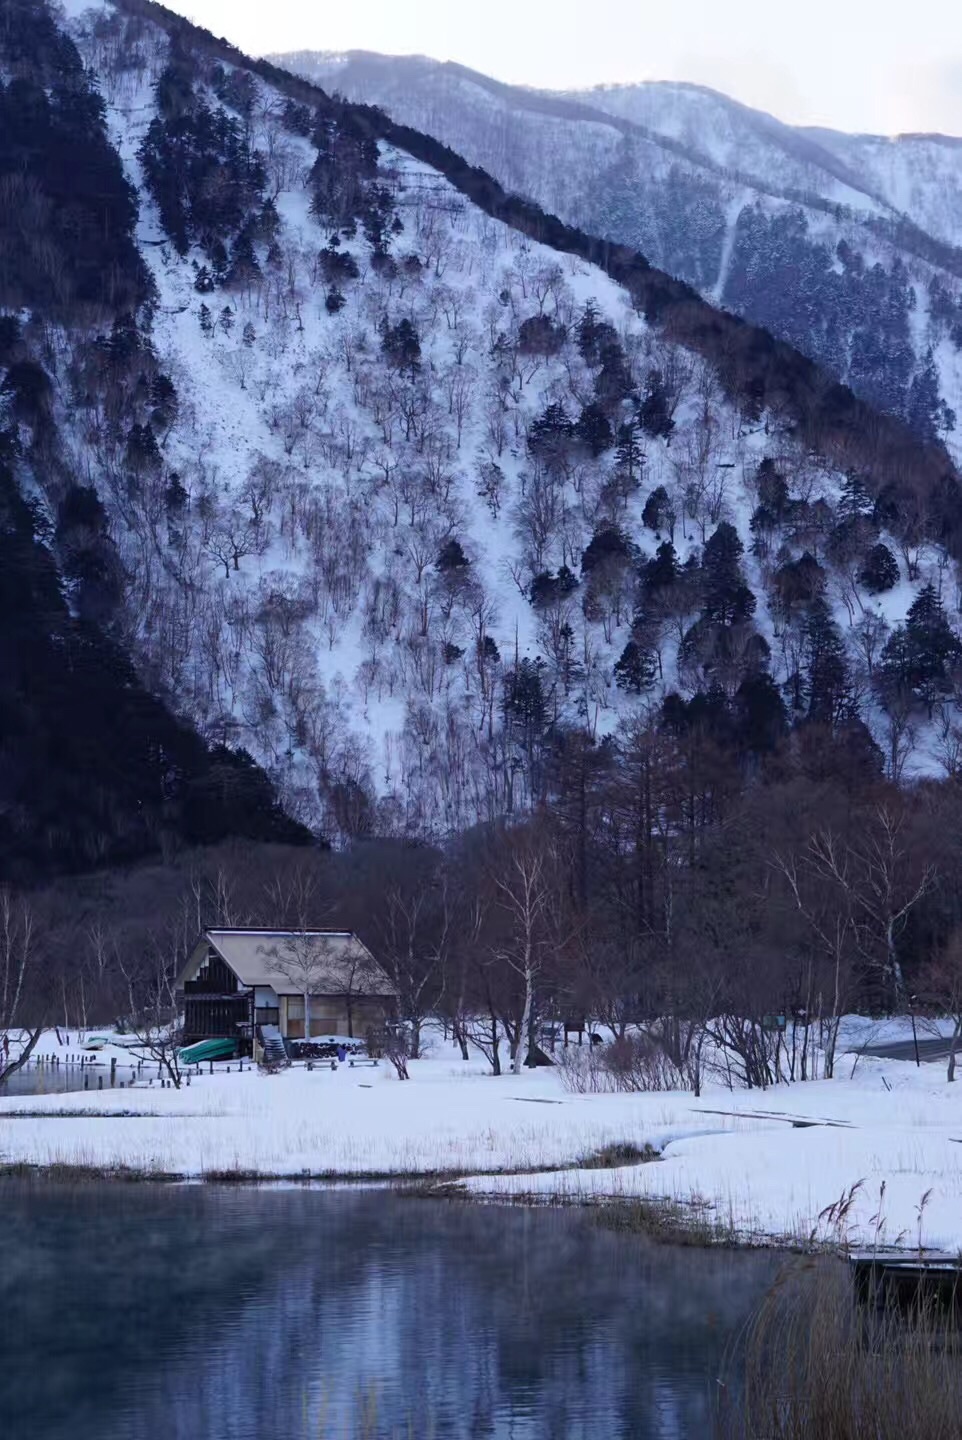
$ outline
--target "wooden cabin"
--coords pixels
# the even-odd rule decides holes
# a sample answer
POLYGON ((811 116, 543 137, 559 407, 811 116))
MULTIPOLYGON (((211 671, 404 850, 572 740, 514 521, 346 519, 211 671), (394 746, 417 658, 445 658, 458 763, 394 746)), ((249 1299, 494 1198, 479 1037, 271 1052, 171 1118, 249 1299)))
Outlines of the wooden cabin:
POLYGON ((396 992, 389 976, 354 932, 321 930, 209 929, 199 937, 176 984, 184 999, 184 1044, 212 1038, 237 1038, 240 1053, 251 1054, 264 1026, 285 1039, 300 1040, 305 1037, 305 995, 309 995, 311 1037, 331 1035, 365 1037, 369 1029, 380 1027, 396 1016, 396 992))

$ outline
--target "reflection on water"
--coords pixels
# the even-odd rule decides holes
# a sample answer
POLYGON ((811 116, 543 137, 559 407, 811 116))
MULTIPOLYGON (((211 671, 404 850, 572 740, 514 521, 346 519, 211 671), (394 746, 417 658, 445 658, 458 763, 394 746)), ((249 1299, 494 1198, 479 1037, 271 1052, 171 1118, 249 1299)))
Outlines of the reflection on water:
POLYGON ((0 1411, 5 1436, 110 1440, 263 1440, 267 1437, 510 1437, 514 1440, 584 1440, 590 1437, 708 1437, 712 1387, 725 1348, 778 1268, 773 1256, 664 1248, 605 1232, 580 1213, 491 1208, 405 1198, 386 1191, 335 1192, 92 1185, 71 1189, 6 1181, 0 1190, 3 1221, 0 1272, 0 1411))
MULTIPOLYGON (((11 1075, 0 1092, 0 1096, 57 1094, 98 1088, 98 1076, 104 1089, 110 1088, 110 1068, 100 1063, 88 1065, 73 1064, 54 1067, 29 1065, 11 1075)), ((117 1082, 125 1085, 136 1076, 136 1067, 123 1061, 117 1068, 116 1075, 117 1082)))

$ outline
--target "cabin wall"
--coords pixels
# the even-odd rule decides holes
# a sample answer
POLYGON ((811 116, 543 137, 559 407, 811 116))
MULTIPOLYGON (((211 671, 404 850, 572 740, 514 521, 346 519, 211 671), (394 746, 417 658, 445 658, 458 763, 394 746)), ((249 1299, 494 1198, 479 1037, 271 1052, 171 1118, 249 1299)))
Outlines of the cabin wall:
MULTIPOLYGON (((356 997, 349 1002, 346 995, 327 996, 319 995, 311 998, 311 1037, 333 1034, 364 1039, 369 1029, 382 1026, 393 1013, 393 1001, 384 998, 356 997)), ((282 996, 280 1001, 281 1031, 286 1038, 296 1040, 305 1039, 304 996, 282 996)))
POLYGON ((237 1039, 242 1052, 249 1047, 249 1039, 246 1032, 249 1028, 250 1012, 249 996, 245 994, 227 997, 223 996, 186 993, 184 999, 184 1043, 188 1045, 204 1039, 223 1038, 237 1039))

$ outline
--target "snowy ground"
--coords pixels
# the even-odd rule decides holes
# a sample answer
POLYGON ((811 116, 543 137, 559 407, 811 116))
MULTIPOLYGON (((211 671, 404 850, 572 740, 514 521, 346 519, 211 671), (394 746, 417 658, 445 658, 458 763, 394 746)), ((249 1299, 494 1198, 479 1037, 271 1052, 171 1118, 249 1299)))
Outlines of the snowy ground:
MULTIPOLYGON (((0 1101, 0 1164, 122 1166, 149 1173, 198 1177, 224 1171, 280 1177, 458 1173, 473 1195, 551 1199, 658 1198, 689 1204, 741 1237, 808 1237, 917 1246, 944 1248, 962 1250, 962 1086, 946 1085, 944 1061, 916 1065, 864 1056, 842 1060, 837 1079, 751 1092, 712 1088, 700 1099, 679 1092, 638 1095, 574 1095, 564 1091, 558 1073, 546 1070, 495 1079, 437 1039, 430 1057, 411 1064, 412 1081, 399 1084, 389 1067, 293 1070, 270 1078, 251 1071, 200 1075, 179 1092, 142 1081, 132 1088, 9 1098, 0 1101), (580 1162, 617 1141, 657 1148, 660 1162, 612 1169, 583 1168, 580 1162), (858 1181, 863 1184, 839 1233, 820 1214, 858 1181), (788 1117, 833 1123, 794 1128, 788 1117)), ((847 1027, 848 1044, 878 1043, 911 1034, 904 1020, 877 1026, 855 1020, 847 1027)), ((118 1074, 129 1077, 130 1055, 118 1048, 118 1074)), ((52 1035, 43 1044, 48 1055, 59 1050, 52 1035)))

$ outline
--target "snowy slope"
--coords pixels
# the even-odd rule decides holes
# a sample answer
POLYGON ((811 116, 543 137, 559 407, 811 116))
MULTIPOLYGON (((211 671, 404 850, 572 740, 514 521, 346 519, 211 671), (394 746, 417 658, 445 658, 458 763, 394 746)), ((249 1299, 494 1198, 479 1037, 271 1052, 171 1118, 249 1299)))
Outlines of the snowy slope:
POLYGON ((910 382, 926 369, 931 349, 941 397, 951 410, 962 413, 956 361, 962 347, 962 248, 962 204, 962 145, 944 137, 904 137, 895 142, 796 129, 704 87, 653 82, 552 95, 508 86, 454 64, 409 57, 299 52, 279 61, 347 95, 380 105, 397 119, 436 135, 513 190, 530 196, 570 223, 633 245, 656 264, 699 288, 708 298, 763 325, 834 371, 872 403, 915 422, 910 382), (903 334, 886 334, 866 378, 859 333, 880 332, 893 312, 893 294, 903 334), (912 347, 903 363, 900 352, 910 326, 912 347))
POLYGON ((668 82, 649 82, 640 84, 603 86, 570 93, 570 98, 641 125, 660 136, 679 142, 722 169, 751 177, 760 189, 806 192, 838 204, 882 213, 892 205, 887 196, 867 181, 866 175, 827 145, 801 131, 706 87, 668 82))
MULTIPOLYGON (((790 630, 772 614, 769 589, 776 565, 820 544, 817 525, 799 524, 768 552, 752 549, 758 466, 765 457, 788 477, 805 515, 831 514, 842 478, 797 443, 774 416, 748 421, 728 403, 709 365, 652 330, 606 273, 551 250, 484 214, 428 165, 381 143, 378 180, 395 218, 385 259, 355 226, 335 248, 358 272, 339 281, 343 308, 330 313, 330 231, 312 215, 307 178, 317 153, 309 140, 285 127, 282 101, 258 78, 247 123, 251 147, 264 156, 279 223, 272 243, 257 241, 257 276, 210 290, 197 288, 206 253, 195 243, 182 256, 166 236, 137 155, 157 108, 155 85, 169 58, 168 37, 151 24, 127 31, 70 0, 75 35, 107 101, 110 132, 140 199, 139 241, 158 289, 150 339, 159 364, 177 389, 178 414, 159 439, 159 456, 132 480, 128 448, 70 385, 81 350, 61 370, 61 399, 76 472, 100 491, 127 571, 129 626, 145 673, 211 736, 245 746, 269 768, 290 811, 329 833, 438 833, 471 824, 537 798, 540 782, 524 739, 516 682, 530 662, 546 720, 578 725, 601 737, 675 687, 688 696, 715 683, 738 689, 741 661, 710 674, 677 651, 698 613, 698 601, 673 613, 660 635, 657 680, 642 697, 619 688, 614 667, 633 632, 636 563, 593 580, 581 569, 585 548, 604 527, 623 531, 645 561, 670 534, 681 564, 696 556, 721 521, 731 521, 743 541, 745 576, 758 602, 752 625, 769 649, 772 677, 784 683, 793 655, 790 630), (585 358, 576 336, 589 301, 610 330, 640 392, 657 376, 669 389, 675 424, 670 435, 644 435, 640 483, 623 485, 614 449, 567 441, 553 468, 531 450, 532 426, 555 404, 575 421, 597 394, 600 361, 585 358), (530 600, 532 579, 564 566, 582 583, 573 593, 537 610, 530 600), (419 363, 403 367, 389 359, 385 336, 404 322, 420 340, 419 363), (644 504, 663 487, 675 518, 645 527, 644 504), (528 343, 532 328, 548 327, 549 345, 528 343)), ((944 576, 944 556, 923 552, 915 579, 875 601, 842 571, 831 576, 830 597, 858 667, 857 622, 884 609, 898 622, 922 582, 944 576)), ((926 730, 905 772, 939 764, 926 730)), ((201 69, 196 92, 214 110, 221 104, 201 69)), ((632 414, 629 402, 608 405, 614 428, 632 414)))
POLYGON ((939 135, 901 135, 893 137, 845 134, 816 130, 808 133, 859 175, 862 183, 873 188, 896 210, 909 216, 927 232, 950 245, 957 247, 962 243, 962 138, 939 135))

